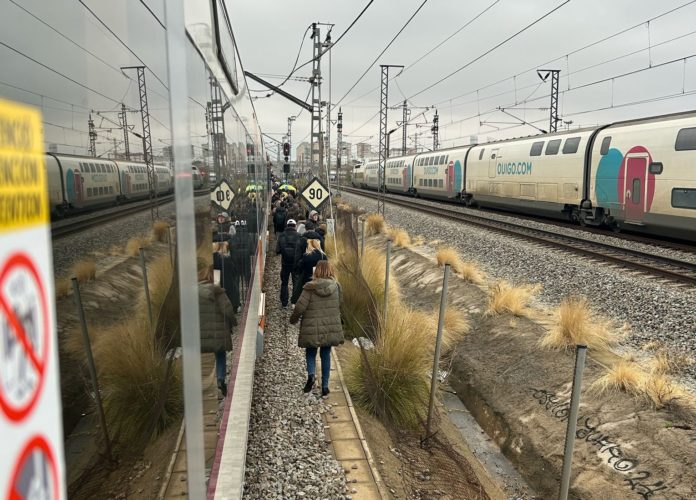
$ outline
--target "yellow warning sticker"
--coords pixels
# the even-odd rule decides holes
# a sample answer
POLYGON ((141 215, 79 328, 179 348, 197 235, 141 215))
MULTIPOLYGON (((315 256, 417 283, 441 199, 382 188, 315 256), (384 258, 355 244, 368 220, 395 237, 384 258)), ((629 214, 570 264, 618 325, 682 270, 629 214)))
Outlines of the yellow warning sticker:
POLYGON ((40 112, 34 108, 0 99, 0 232, 46 223, 49 219, 48 201, 43 150, 43 142, 40 112))

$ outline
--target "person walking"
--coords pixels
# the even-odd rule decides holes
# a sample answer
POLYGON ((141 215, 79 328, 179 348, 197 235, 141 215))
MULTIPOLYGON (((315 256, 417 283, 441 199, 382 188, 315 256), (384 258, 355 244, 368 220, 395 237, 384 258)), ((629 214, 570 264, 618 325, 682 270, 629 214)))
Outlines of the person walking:
POLYGON ((276 209, 275 213, 273 217, 273 222, 276 236, 277 235, 282 232, 286 229, 287 210, 285 202, 281 202, 280 207, 276 209))
POLYGON ((281 271, 280 275, 281 279, 280 299, 282 307, 287 307, 289 298, 288 286, 290 276, 293 275, 293 291, 295 286, 297 277, 293 274, 293 270, 295 263, 295 250, 299 241, 300 237, 296 230, 296 221, 292 219, 288 219, 285 230, 278 236, 276 247, 276 254, 281 256, 281 271))
POLYGON ((235 266, 229 250, 229 245, 227 241, 220 243, 213 243, 213 264, 214 270, 220 271, 220 287, 223 288, 233 307, 233 311, 237 311, 241 304, 239 274, 235 270, 235 266))
POLYGON ((237 325, 232 305, 224 290, 213 283, 213 265, 207 263, 199 258, 198 267, 198 293, 200 321, 200 337, 201 353, 215 353, 217 386, 225 398, 227 394, 226 375, 226 352, 232 350, 233 346, 232 333, 232 327, 237 325))
POLYGON ((319 349, 321 364, 321 391, 322 397, 326 397, 330 393, 329 382, 331 363, 331 347, 342 344, 344 340, 340 311, 341 301, 341 286, 336 280, 332 265, 328 261, 324 260, 318 262, 315 269, 313 279, 304 285, 301 295, 290 318, 290 323, 295 325, 301 318, 298 346, 305 349, 308 378, 303 390, 306 393, 310 392, 315 384, 316 376, 316 356, 319 349))
POLYGON ((306 249, 301 257, 297 266, 299 282, 294 284, 292 302, 296 304, 302 291, 304 285, 312 279, 314 269, 319 262, 327 259, 326 255, 321 248, 321 241, 317 238, 315 239, 308 239, 306 245, 306 249))

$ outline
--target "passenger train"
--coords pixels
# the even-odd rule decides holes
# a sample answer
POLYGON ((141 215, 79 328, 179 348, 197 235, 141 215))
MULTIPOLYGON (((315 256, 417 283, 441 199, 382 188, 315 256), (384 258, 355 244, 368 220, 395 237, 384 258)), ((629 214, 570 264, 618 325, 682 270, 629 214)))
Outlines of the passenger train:
MULTIPOLYGON (((51 216, 57 218, 77 212, 148 198, 149 194, 147 170, 146 164, 128 161, 116 161, 98 158, 47 153, 45 157, 51 216)), ((172 193, 174 184, 172 170, 168 167, 161 165, 155 165, 155 188, 158 196, 172 193)), ((194 190, 203 187, 203 180, 196 168, 192 167, 194 190)))
MULTIPOLYGON (((469 206, 491 207, 568 219, 584 225, 605 226, 615 230, 626 229, 696 241, 696 111, 613 123, 595 127, 466 146, 388 159, 385 166, 385 191, 435 199, 457 199, 469 206)), ((378 161, 371 161, 353 168, 352 186, 373 189, 379 188, 378 161)))

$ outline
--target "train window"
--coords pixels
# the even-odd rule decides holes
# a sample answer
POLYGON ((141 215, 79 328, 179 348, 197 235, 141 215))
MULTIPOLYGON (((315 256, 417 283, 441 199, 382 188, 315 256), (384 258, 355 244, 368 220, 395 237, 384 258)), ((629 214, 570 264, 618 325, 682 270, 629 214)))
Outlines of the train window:
POLYGON ((544 141, 540 141, 533 143, 530 150, 530 156, 540 156, 542 152, 544 144, 544 141))
POLYGON ((113 186, 109 186, 109 194, 113 194, 114 193, 114 189, 113 186))
POLYGON ((445 155, 441 155, 443 156, 440 156, 439 160, 439 164, 445 164, 446 160, 445 157, 446 159, 445 155))
POLYGON ((87 197, 91 197, 92 195, 92 188, 89 188, 88 186, 87 191, 87 197))
POLYGON ((674 188, 672 191, 672 196, 671 201, 672 207, 677 208, 681 208, 696 209, 696 189, 680 188, 674 188))
POLYGON ((634 178, 632 184, 632 186, 631 201, 636 204, 640 202, 641 196, 640 197, 641 186, 641 182, 639 178, 634 178))
POLYGON ((606 136, 602 141, 601 147, 600 150, 600 155, 605 155, 608 153, 611 143, 611 136, 606 136))
POLYGON ((443 179, 439 179, 438 182, 440 188, 443 188, 444 184, 444 183, 443 179))
POLYGON ((676 140, 675 145, 675 150, 679 151, 692 150, 696 150, 696 127, 692 127, 690 128, 686 128, 679 130, 676 140))
POLYGON ((562 141, 561 139, 556 139, 554 140, 550 140, 546 146, 545 155, 556 155, 560 149, 560 145, 562 141))
POLYGON ((573 137, 565 140, 562 151, 563 154, 573 154, 577 152, 581 138, 579 137, 573 137))
POLYGON ((479 155, 479 160, 482 160, 484 154, 485 148, 482 148, 479 155))
POLYGON ((445 156, 445 164, 448 164, 449 162, 449 156, 447 156, 449 155, 445 156))

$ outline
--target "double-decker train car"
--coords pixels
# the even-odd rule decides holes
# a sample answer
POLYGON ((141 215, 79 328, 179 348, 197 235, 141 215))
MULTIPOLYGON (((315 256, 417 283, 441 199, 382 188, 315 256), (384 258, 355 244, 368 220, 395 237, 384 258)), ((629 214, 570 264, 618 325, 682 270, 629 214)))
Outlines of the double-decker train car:
POLYGON ((45 165, 49 187, 49 198, 52 215, 61 216, 71 211, 81 211, 116 204, 120 198, 121 193, 118 167, 113 161, 95 158, 52 154, 46 154, 45 159, 45 165))
MULTIPOLYGON (((389 158, 387 165, 387 188, 395 172, 389 165, 406 165, 410 159, 413 164, 408 192, 419 197, 437 199, 458 199, 470 206, 495 207, 521 213, 533 213, 573 220, 585 225, 605 226, 616 230, 627 228, 649 233, 696 241, 696 111, 618 122, 602 126, 508 140, 425 153, 412 157, 389 158)), ((371 162, 370 177, 366 166, 364 187, 378 189, 377 162, 371 162)))
MULTIPOLYGON (((146 164, 139 163, 115 161, 103 159, 50 153, 45 155, 45 166, 47 174, 50 207, 52 217, 57 218, 71 213, 112 206, 124 201, 144 199, 149 196, 146 164)), ((171 171, 167 166, 155 165, 155 182, 157 194, 164 195, 173 191, 173 179, 171 171)))
POLYGON ((378 161, 373 160, 366 163, 364 167, 363 187, 377 190, 379 187, 379 166, 378 161))
POLYGON ((386 191, 390 192, 408 194, 412 187, 411 185, 412 171, 415 155, 411 156, 401 157, 397 159, 388 159, 385 164, 386 170, 385 183, 386 191))
POLYGON ((492 143, 473 147, 466 161, 466 185, 464 199, 467 203, 547 215, 557 214, 577 220, 583 195, 583 180, 584 158, 589 141, 596 129, 586 129, 574 131, 492 143))
POLYGON ((358 164, 353 167, 352 173, 351 180, 353 187, 363 187, 364 179, 364 164, 358 164))

